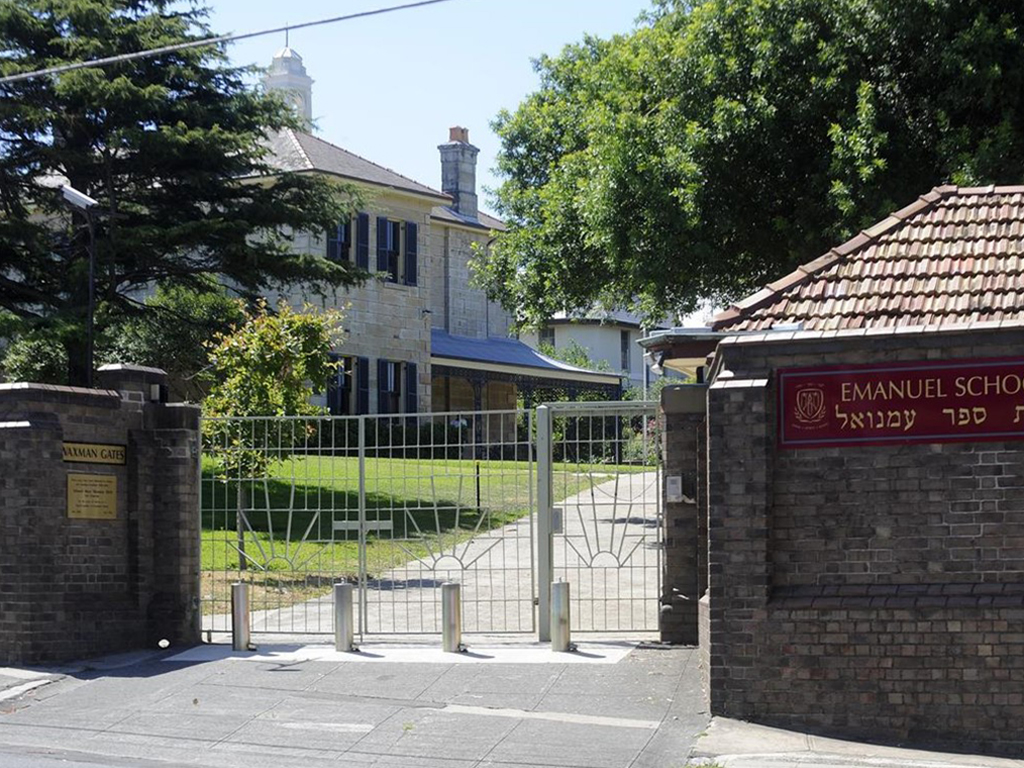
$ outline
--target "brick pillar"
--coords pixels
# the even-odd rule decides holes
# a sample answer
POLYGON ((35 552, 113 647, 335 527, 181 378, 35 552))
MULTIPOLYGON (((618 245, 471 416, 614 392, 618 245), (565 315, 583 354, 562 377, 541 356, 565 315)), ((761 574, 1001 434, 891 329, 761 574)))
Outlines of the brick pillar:
POLYGON ((172 404, 154 409, 151 432, 154 480, 153 489, 153 574, 152 597, 147 618, 147 631, 150 642, 166 639, 175 645, 199 642, 200 614, 200 527, 199 504, 200 474, 199 407, 172 404))
POLYGON ((757 628, 766 614, 771 575, 769 535, 771 453, 774 436, 771 418, 772 404, 768 379, 734 379, 725 375, 709 387, 708 398, 709 601, 701 608, 707 611, 707 642, 701 649, 707 696, 712 714, 741 718, 755 713, 749 710, 759 693, 750 689, 760 687, 756 678, 757 628))
POLYGON ((134 365, 118 364, 99 367, 97 378, 101 385, 120 394, 124 408, 142 412, 141 429, 129 429, 130 493, 134 491, 135 506, 145 506, 150 511, 134 528, 135 561, 145 601, 147 642, 152 643, 165 639, 174 644, 199 642, 200 523, 199 518, 199 407, 180 404, 167 404, 167 374, 160 369, 134 365))
POLYGON ((166 374, 155 369, 120 366, 100 370, 101 390, 18 383, 0 384, 0 598, 0 664, 45 664, 141 647, 165 638, 178 645, 198 641, 199 510, 199 408, 161 403, 166 374), (86 504, 86 496, 103 499, 109 493, 110 506, 86 504))
POLYGON ((705 482, 705 418, 707 388, 703 385, 676 385, 663 388, 661 402, 662 416, 664 420, 663 438, 664 474, 663 500, 664 520, 664 570, 659 627, 662 641, 691 645, 698 645, 698 602, 706 588, 707 525, 705 482), (683 498, 671 498, 667 493, 677 477, 683 498))

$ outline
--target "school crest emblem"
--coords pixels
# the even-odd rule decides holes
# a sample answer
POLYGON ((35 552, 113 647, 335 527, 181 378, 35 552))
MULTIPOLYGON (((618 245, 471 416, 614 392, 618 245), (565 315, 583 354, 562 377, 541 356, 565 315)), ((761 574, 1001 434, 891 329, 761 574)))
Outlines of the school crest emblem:
POLYGON ((822 386, 812 384, 801 388, 796 393, 794 408, 794 415, 796 423, 804 427, 812 427, 819 426, 826 418, 825 394, 822 386))

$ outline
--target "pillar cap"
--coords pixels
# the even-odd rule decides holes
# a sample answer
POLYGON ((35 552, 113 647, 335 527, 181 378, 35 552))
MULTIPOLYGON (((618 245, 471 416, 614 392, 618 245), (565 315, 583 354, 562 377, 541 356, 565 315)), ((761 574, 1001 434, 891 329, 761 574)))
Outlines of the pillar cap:
POLYGON ((707 386, 703 384, 682 384, 678 385, 667 385, 661 392, 661 408, 667 414, 702 414, 706 412, 707 392, 707 386))

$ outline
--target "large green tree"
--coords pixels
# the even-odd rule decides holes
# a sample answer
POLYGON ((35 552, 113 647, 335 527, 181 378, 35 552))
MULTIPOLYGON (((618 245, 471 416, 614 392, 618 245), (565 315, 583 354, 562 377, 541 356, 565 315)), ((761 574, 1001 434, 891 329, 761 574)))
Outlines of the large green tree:
MULTIPOLYGON (((299 283, 321 292, 363 277, 348 266, 292 250, 289 232, 323 229, 351 209, 352 188, 341 188, 315 176, 274 172, 264 140, 268 132, 297 124, 283 101, 248 88, 249 70, 228 66, 223 46, 207 46, 0 85, 0 308, 19 320, 19 332, 59 339, 67 354, 71 383, 85 381, 85 323, 88 288, 88 226, 84 214, 63 204, 58 185, 66 183, 96 199, 97 319, 148 311, 140 297, 156 282, 203 292, 213 275, 250 300, 275 288, 299 283)), ((159 0, 0 0, 0 76, 210 37, 203 8, 194 3, 159 0)))
POLYGON ((721 301, 756 289, 908 203, 938 183, 1020 183, 1024 178, 1024 4, 1013 0, 714 0, 705 2, 660 1, 632 33, 606 40, 589 38, 535 64, 541 86, 513 112, 501 112, 494 125, 501 138, 497 207, 510 227, 479 267, 488 290, 527 323, 537 323, 559 311, 587 310, 595 301, 613 307, 631 303, 654 319, 665 310, 690 311, 702 299, 721 301))

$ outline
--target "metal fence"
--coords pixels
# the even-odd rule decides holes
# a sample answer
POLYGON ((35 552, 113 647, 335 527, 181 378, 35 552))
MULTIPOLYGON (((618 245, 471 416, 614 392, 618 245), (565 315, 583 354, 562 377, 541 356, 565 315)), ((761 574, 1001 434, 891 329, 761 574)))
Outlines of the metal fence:
POLYGON ((203 424, 202 569, 203 627, 205 631, 230 631, 230 584, 239 580, 250 583, 253 633, 332 633, 331 585, 342 578, 357 584, 357 626, 362 634, 433 633, 441 631, 440 585, 448 580, 462 582, 463 626, 467 632, 530 632, 534 630, 533 530, 532 516, 535 475, 531 413, 524 411, 444 412, 413 416, 209 418, 203 424))
MULTIPOLYGON (((657 629, 662 576, 661 437, 655 402, 568 402, 549 404, 537 409, 539 491, 538 552, 539 584, 544 585, 561 579, 571 583, 571 624, 573 631, 652 631, 657 629)), ((548 637, 548 589, 543 585, 539 592, 541 637, 548 637)))
POLYGON ((201 500, 203 630, 210 632, 231 631, 231 583, 248 582, 253 633, 333 633, 332 584, 343 579, 356 585, 356 625, 361 635, 441 633, 441 584, 461 582, 463 630, 470 633, 548 633, 550 583, 561 578, 571 583, 573 631, 640 631, 657 629, 661 573, 660 435, 654 403, 550 403, 533 413, 524 410, 436 413, 404 416, 208 418, 203 422, 203 474, 201 500))

